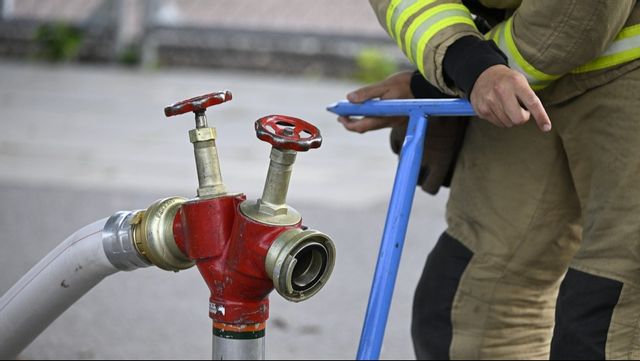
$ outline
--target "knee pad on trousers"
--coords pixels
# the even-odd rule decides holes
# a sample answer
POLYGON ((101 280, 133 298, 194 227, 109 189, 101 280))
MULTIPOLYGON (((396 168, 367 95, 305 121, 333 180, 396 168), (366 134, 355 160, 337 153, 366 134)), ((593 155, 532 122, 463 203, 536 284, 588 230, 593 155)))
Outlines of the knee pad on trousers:
POLYGON ((451 308, 461 277, 474 254, 457 240, 443 232, 434 248, 429 255, 415 293, 413 306, 412 325, 411 329, 415 352, 418 359, 448 359, 452 336, 451 308))
POLYGON ((619 299, 623 284, 614 280, 590 274, 570 268, 561 285, 556 308, 556 321, 551 349, 551 359, 560 359, 575 360, 588 359, 592 360, 605 359, 605 354, 608 332, 614 309, 619 299))

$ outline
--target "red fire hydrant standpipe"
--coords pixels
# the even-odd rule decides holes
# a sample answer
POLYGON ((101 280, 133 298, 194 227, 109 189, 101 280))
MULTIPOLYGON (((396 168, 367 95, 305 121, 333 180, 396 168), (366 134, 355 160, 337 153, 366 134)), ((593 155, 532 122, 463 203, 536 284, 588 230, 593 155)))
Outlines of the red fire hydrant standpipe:
POLYGON ((209 314, 213 321, 213 359, 265 359, 264 335, 269 312, 268 294, 275 288, 280 295, 293 302, 303 301, 317 293, 328 280, 335 262, 335 248, 330 238, 322 233, 302 226, 302 218, 297 211, 285 203, 292 169, 297 153, 320 147, 322 140, 318 128, 300 119, 279 115, 263 117, 254 124, 258 138, 272 144, 271 159, 262 197, 256 201, 247 201, 245 194, 229 194, 222 180, 215 141, 216 131, 208 126, 205 109, 232 99, 231 93, 226 91, 205 95, 180 102, 165 108, 165 115, 172 116, 189 112, 195 112, 196 128, 188 132, 194 147, 199 184, 196 198, 189 200, 177 197, 159 200, 143 211, 139 211, 132 220, 135 246, 138 252, 160 268, 176 271, 196 265, 211 291, 209 314))
POLYGON ((77 232, 49 254, 0 299, 0 354, 13 359, 50 323, 103 278, 118 271, 128 271, 153 265, 166 270, 177 271, 197 266, 211 292, 209 314, 213 321, 213 359, 265 359, 264 335, 269 309, 268 295, 275 288, 285 299, 295 302, 306 300, 316 294, 330 278, 335 262, 335 248, 330 238, 323 233, 304 227, 299 213, 285 203, 293 165, 298 152, 320 147, 322 139, 317 128, 301 119, 278 115, 260 118, 255 125, 258 138, 272 144, 271 159, 262 197, 256 201, 247 201, 245 195, 228 193, 222 181, 216 145, 216 130, 208 126, 205 108, 231 100, 231 92, 225 91, 205 95, 180 102, 165 108, 165 115, 170 116, 191 112, 195 112, 196 128, 188 132, 194 151, 199 185, 196 198, 171 197, 159 200, 142 210, 117 212, 109 218, 90 225, 77 232), (44 292, 52 297, 43 302, 31 302, 44 292), (38 305, 37 313, 28 307, 38 305))

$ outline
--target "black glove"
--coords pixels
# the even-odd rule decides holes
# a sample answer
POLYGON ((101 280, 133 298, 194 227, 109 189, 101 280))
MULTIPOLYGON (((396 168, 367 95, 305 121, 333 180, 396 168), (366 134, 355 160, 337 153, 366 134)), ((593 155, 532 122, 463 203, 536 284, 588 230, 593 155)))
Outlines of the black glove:
MULTIPOLYGON (((451 182, 458 154, 462 146, 467 125, 469 121, 469 117, 429 117, 427 132, 421 165, 417 183, 426 193, 436 195, 441 186, 449 187, 451 182)), ((392 128, 390 139, 391 147, 394 153, 399 154, 403 144, 407 128, 407 122, 404 125, 392 128)))

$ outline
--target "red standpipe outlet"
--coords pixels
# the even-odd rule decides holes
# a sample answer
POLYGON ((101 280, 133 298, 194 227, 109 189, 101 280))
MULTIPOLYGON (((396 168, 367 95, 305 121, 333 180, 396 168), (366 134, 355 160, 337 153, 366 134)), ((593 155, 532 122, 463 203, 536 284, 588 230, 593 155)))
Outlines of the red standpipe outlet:
MULTIPOLYGON (((171 116, 191 111, 196 113, 196 129, 190 132, 190 139, 194 145, 199 183, 198 198, 181 203, 168 232, 173 234, 174 247, 159 247, 159 254, 166 250, 180 252, 196 264, 211 292, 209 313, 214 323, 214 335, 222 339, 246 339, 262 337, 269 314, 269 293, 274 289, 287 300, 297 302, 310 298, 322 288, 330 276, 335 262, 335 248, 330 238, 320 232, 302 228, 300 215, 286 204, 286 195, 295 153, 319 147, 322 141, 319 131, 316 127, 300 119, 277 115, 261 118, 256 123, 256 135, 272 145, 271 161, 262 198, 256 202, 247 202, 245 195, 228 195, 222 183, 215 147, 215 131, 208 129, 204 109, 231 99, 230 92, 218 92, 180 102, 165 108, 165 115, 171 116)), ((255 356, 251 352, 235 354, 234 345, 218 342, 220 356, 255 356)), ((216 337, 214 337, 214 358, 216 354, 216 337)), ((170 264, 166 269, 181 269, 170 264)))
POLYGON ((211 292, 210 303, 210 316, 215 323, 242 325, 264 323, 268 318, 268 295, 274 289, 274 285, 265 268, 267 253, 277 237, 288 229, 301 228, 299 223, 293 226, 273 226, 256 222, 243 215, 238 206, 247 198, 243 195, 201 200, 193 200, 183 204, 174 222, 174 236, 178 245, 183 244, 185 253, 191 259, 195 260, 199 270, 211 292))

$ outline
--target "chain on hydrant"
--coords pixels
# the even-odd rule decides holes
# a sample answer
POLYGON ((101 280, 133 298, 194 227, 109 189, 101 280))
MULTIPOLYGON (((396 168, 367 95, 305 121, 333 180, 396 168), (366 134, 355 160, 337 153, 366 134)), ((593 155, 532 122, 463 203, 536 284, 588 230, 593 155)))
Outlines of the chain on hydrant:
POLYGON ((316 127, 300 119, 278 115, 267 116, 255 122, 256 136, 272 145, 269 168, 261 199, 249 202, 244 194, 229 194, 223 184, 216 145, 216 129, 209 126, 205 113, 206 108, 231 100, 231 92, 225 91, 205 95, 180 102, 165 108, 165 116, 172 116, 190 112, 195 113, 196 127, 189 132, 189 140, 193 143, 198 179, 197 197, 189 200, 177 196, 157 201, 145 210, 136 212, 131 217, 131 231, 137 251, 150 262, 163 269, 177 271, 196 265, 210 290, 209 314, 213 321, 213 359, 264 359, 264 339, 266 323, 269 315, 269 293, 274 289, 287 300, 298 302, 307 299, 317 293, 329 279, 335 262, 335 248, 330 238, 323 233, 303 227, 301 215, 286 203, 289 182, 297 153, 320 147, 322 139, 316 127))

